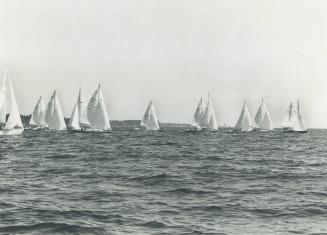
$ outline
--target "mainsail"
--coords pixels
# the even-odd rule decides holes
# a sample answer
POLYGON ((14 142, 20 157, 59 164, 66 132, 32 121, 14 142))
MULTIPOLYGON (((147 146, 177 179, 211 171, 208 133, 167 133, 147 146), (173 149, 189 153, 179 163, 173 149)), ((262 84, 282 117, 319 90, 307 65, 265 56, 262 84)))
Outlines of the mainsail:
POLYGON ((82 93, 82 89, 80 88, 79 92, 78 101, 78 109, 79 119, 79 123, 81 127, 89 127, 90 125, 90 123, 88 119, 87 110, 87 104, 82 93))
POLYGON ((151 100, 147 108, 141 123, 141 126, 146 126, 144 127, 148 130, 158 130, 160 129, 158 119, 152 102, 151 100))
POLYGON ((73 129, 77 130, 81 129, 79 121, 79 112, 78 103, 76 103, 76 105, 74 107, 71 117, 69 121, 68 126, 69 129, 73 129))
POLYGON ((291 103, 287 111, 286 116, 282 124, 282 127, 286 130, 297 132, 305 132, 307 131, 307 127, 306 129, 304 122, 300 109, 300 103, 298 99, 297 104, 297 105, 295 108, 292 102, 291 103))
POLYGON ((299 125, 301 129, 301 131, 306 131, 307 129, 305 126, 305 125, 300 109, 300 103, 298 99, 297 108, 297 112, 299 123, 299 125))
POLYGON ((204 108, 202 96, 200 100, 200 101, 194 114, 194 119, 195 125, 196 123, 199 127, 201 119, 204 112, 204 108))
POLYGON ((64 130, 66 129, 66 125, 61 107, 56 91, 55 90, 48 104, 45 117, 45 120, 49 128, 49 129, 58 130, 64 130))
POLYGON ((2 85, 0 89, 0 135, 16 135, 21 134, 24 130, 19 111, 12 83, 7 73, 6 67, 3 71, 3 78, 2 85), (8 115, 8 120, 7 118, 8 115))
MULTIPOLYGON (((199 119, 199 125, 201 128, 205 128, 210 131, 214 131, 218 130, 218 126, 215 113, 211 103, 210 96, 208 93, 208 100, 206 106, 203 111, 202 99, 202 97, 199 105, 201 108, 202 109, 200 118, 199 119), (200 105, 201 103, 201 106, 200 105)), ((198 109, 197 110, 198 112, 198 109)))
POLYGON ((32 126, 46 126, 45 117, 45 109, 42 97, 40 97, 35 107, 30 120, 29 124, 32 126))
POLYGON ((247 105, 245 101, 244 102, 243 107, 241 113, 237 122, 234 128, 243 132, 248 132, 252 131, 254 127, 254 123, 253 122, 249 111, 247 105))
POLYGON ((101 86, 99 85, 97 89, 94 93, 89 102, 87 108, 87 116, 90 123, 92 129, 101 130, 111 130, 111 128, 108 113, 106 108, 101 86))
POLYGON ((274 128, 271 119, 271 117, 268 110, 267 106, 264 100, 262 98, 262 101, 257 113, 255 117, 255 122, 258 127, 259 128, 263 130, 273 130, 274 128))
POLYGON ((9 93, 10 103, 9 116, 5 126, 4 129, 9 130, 17 128, 23 128, 23 126, 18 108, 16 99, 11 81, 12 80, 8 79, 9 93))
POLYGON ((211 131, 217 131, 218 129, 218 122, 217 124, 216 116, 213 109, 211 107, 211 113, 209 123, 207 127, 208 130, 211 131))
POLYGON ((7 73, 5 68, 3 71, 3 78, 1 87, 0 92, 0 126, 4 126, 6 124, 7 106, 7 90, 6 86, 7 82, 7 73))
POLYGON ((209 97, 208 98, 207 104, 203 113, 201 117, 200 124, 201 127, 206 127, 208 126, 210 121, 212 108, 211 107, 211 103, 209 97))
POLYGON ((82 128, 88 128, 90 127, 90 123, 87 116, 87 108, 86 103, 82 94, 82 89, 80 88, 77 102, 74 107, 68 126, 70 129, 74 129, 79 130, 82 128))
POLYGON ((296 108, 297 109, 293 108, 292 116, 290 122, 290 128, 292 131, 299 132, 307 131, 307 127, 306 129, 302 116, 302 115, 300 111, 300 106, 299 101, 298 99, 296 108))

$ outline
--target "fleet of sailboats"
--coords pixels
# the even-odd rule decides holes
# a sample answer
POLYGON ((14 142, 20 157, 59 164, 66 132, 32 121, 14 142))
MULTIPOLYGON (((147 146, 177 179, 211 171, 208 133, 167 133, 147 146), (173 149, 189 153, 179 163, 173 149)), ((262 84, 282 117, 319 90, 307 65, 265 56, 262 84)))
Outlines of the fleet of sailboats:
MULTIPOLYGON (((77 100, 67 126, 65 120, 58 96, 57 92, 54 91, 45 109, 42 96, 39 98, 31 116, 28 127, 34 130, 52 130, 56 131, 65 130, 80 132, 110 132, 111 128, 110 121, 101 86, 99 85, 87 103, 80 87, 77 100)), ((0 135, 15 135, 22 134, 24 127, 20 115, 12 83, 8 75, 6 67, 3 71, 3 78, 0 90, 0 135)), ((263 98, 254 119, 252 117, 246 102, 244 101, 241 113, 233 129, 238 132, 244 132, 261 131, 266 132, 275 130, 266 102, 263 98)), ((191 125, 193 127, 192 131, 199 131, 204 130, 210 132, 216 132, 219 128, 215 112, 209 94, 206 105, 201 97, 195 111, 191 125)), ((308 130, 305 125, 300 108, 300 100, 295 104, 291 102, 286 112, 284 120, 281 126, 283 132, 298 133, 306 133, 308 130)), ((160 126, 154 105, 152 101, 148 105, 140 125, 147 130, 160 130, 160 126)))

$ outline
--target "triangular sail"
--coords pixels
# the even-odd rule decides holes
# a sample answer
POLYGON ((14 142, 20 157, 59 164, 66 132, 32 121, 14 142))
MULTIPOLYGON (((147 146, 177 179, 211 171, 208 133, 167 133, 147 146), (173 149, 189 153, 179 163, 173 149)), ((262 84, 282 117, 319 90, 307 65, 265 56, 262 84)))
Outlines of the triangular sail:
POLYGON ((195 125, 196 123, 199 127, 201 119, 204 111, 203 102, 202 96, 200 100, 200 101, 194 114, 194 119, 195 125))
POLYGON ((304 122, 302 115, 300 111, 300 105, 298 100, 297 113, 298 113, 298 117, 301 129, 304 131, 304 130, 308 130, 307 129, 304 122))
POLYGON ((200 121, 200 123, 199 123, 201 127, 207 127, 209 124, 211 116, 212 109, 211 105, 210 96, 208 93, 208 98, 206 106, 203 112, 202 113, 200 121))
POLYGON ((76 105, 74 107, 70 120, 68 124, 68 128, 77 130, 81 129, 79 121, 79 112, 78 103, 76 103, 76 105))
POLYGON ((4 128, 5 129, 9 130, 17 128, 19 128, 23 129, 23 126, 18 108, 18 107, 14 91, 12 83, 10 79, 7 79, 9 91, 10 108, 9 115, 8 119, 4 128))
POLYGON ((305 131, 307 130, 304 124, 304 123, 300 110, 300 105, 298 100, 297 104, 297 108, 295 110, 294 108, 293 114, 291 120, 291 128, 292 130, 297 132, 300 131, 305 131))
POLYGON ((46 125, 45 118, 45 110, 43 101, 42 97, 40 97, 35 107, 30 120, 29 124, 33 126, 42 126, 46 125))
POLYGON ((208 130, 211 131, 217 131, 218 129, 218 124, 216 118, 216 116, 213 109, 211 109, 211 113, 209 123, 207 127, 208 130))
POLYGON ((79 92, 78 101, 78 107, 79 121, 79 125, 82 126, 90 126, 90 123, 88 119, 87 112, 87 104, 82 93, 82 89, 80 88, 79 92))
POLYGON ((158 119, 152 102, 151 100, 147 108, 141 123, 141 126, 145 126, 147 130, 159 130, 160 128, 158 119))
POLYGON ((237 122, 234 128, 241 131, 248 132, 253 130, 254 124, 251 117, 250 113, 247 106, 246 102, 244 101, 243 107, 241 113, 237 122))
POLYGON ((255 124, 256 124, 258 128, 265 130, 273 130, 274 128, 271 119, 268 109, 268 108, 263 98, 257 113, 255 117, 255 124))
POLYGON ((3 78, 1 86, 0 95, 0 125, 3 126, 4 126, 6 122, 7 108, 7 90, 6 86, 7 82, 7 74, 6 67, 3 71, 3 78))
POLYGON ((99 85, 97 89, 91 98, 87 107, 88 113, 87 111, 88 120, 90 121, 91 127, 92 129, 103 130, 111 130, 111 128, 108 113, 105 104, 104 98, 102 92, 101 86, 99 85))
POLYGON ((79 93, 76 105, 74 107, 70 120, 68 124, 68 128, 72 129, 79 130, 83 128, 88 128, 90 127, 90 123, 87 116, 87 105, 84 98, 82 94, 82 90, 80 87, 79 92, 79 93))
POLYGON ((55 90, 48 104, 45 119, 49 129, 58 130, 64 130, 66 129, 66 125, 61 107, 56 91, 55 90))

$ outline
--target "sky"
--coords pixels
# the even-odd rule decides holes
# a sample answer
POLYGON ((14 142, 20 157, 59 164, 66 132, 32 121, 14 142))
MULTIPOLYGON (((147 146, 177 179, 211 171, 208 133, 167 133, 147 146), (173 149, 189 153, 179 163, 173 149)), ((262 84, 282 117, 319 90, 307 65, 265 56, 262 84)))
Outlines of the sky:
POLYGON ((282 119, 291 100, 300 99, 303 117, 309 127, 327 127, 327 1, 320 0, 127 0, 0 0, 0 67, 7 66, 14 85, 20 111, 24 114, 31 113, 39 96, 49 99, 53 90, 57 90, 65 116, 69 117, 77 98, 79 86, 83 88, 87 100, 101 82, 110 118, 114 120, 141 119, 149 101, 153 100, 160 121, 186 123, 191 121, 198 102, 201 96, 205 97, 210 93, 218 121, 230 125, 235 125, 242 107, 243 100, 247 100, 252 116, 256 112, 262 97, 266 100, 275 126, 279 126, 282 119))

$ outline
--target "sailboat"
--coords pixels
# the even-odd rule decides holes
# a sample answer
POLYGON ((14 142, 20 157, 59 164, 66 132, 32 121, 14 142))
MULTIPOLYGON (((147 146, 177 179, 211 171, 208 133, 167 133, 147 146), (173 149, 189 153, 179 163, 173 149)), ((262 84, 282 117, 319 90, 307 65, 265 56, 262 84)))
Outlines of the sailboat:
POLYGON ((34 130, 37 130, 46 128, 47 126, 45 119, 45 114, 46 112, 43 101, 42 96, 41 96, 38 101, 35 107, 30 120, 29 123, 30 128, 34 130))
POLYGON ((263 98, 262 101, 255 117, 255 124, 256 124, 259 131, 273 131, 274 129, 274 128, 268 108, 263 98))
POLYGON ((84 98, 82 94, 82 90, 80 87, 78 98, 73 110, 70 120, 68 124, 68 129, 71 131, 91 131, 91 125, 88 119, 87 114, 87 106, 84 98))
POLYGON ((140 127, 145 127, 147 131, 148 130, 159 130, 160 128, 159 123, 155 110, 154 106, 152 101, 150 101, 140 125, 142 126, 140 127))
POLYGON ((189 130, 189 129, 186 131, 201 131, 202 128, 201 128, 200 124, 202 116, 205 110, 202 97, 201 98, 199 102, 195 112, 193 116, 193 121, 192 119, 191 125, 193 128, 193 130, 189 130))
POLYGON ((61 107, 58 96, 56 91, 54 91, 48 104, 45 116, 45 121, 47 125, 49 130, 56 130, 58 131, 63 130, 67 130, 66 125, 61 107))
POLYGON ((218 131, 218 126, 215 113, 214 114, 214 110, 211 104, 210 96, 208 93, 208 99, 207 104, 203 113, 200 120, 200 124, 201 128, 205 129, 208 131, 213 131, 211 132, 218 131))
POLYGON ((305 126, 304 122, 300 109, 300 103, 298 99, 296 109, 294 106, 292 101, 291 103, 287 110, 284 120, 282 124, 283 130, 283 132, 287 132, 294 133, 294 132, 299 133, 305 133, 308 131, 306 127, 305 126))
POLYGON ((255 125, 252 119, 246 103, 246 101, 244 101, 242 110, 238 120, 234 128, 236 131, 245 132, 252 132, 255 127, 255 125))
MULTIPOLYGON (((92 96, 88 104, 87 109, 87 117, 90 124, 91 131, 94 132, 111 132, 111 127, 108 113, 106 107, 100 83, 98 87, 92 96)), ((80 113, 81 116, 84 113, 80 113)))
POLYGON ((24 130, 19 111, 12 83, 8 75, 6 67, 3 71, 3 79, 2 86, 0 92, 0 135, 17 135, 21 134, 24 130), (7 111, 9 111, 9 115, 7 120, 7 111))

